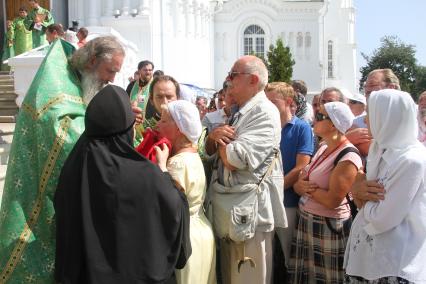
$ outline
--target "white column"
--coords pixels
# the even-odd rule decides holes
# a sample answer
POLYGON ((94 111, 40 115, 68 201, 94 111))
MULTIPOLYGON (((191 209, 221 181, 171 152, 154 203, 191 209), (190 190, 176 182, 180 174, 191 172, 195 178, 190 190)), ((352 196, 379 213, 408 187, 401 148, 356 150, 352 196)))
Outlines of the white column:
POLYGON ((127 16, 129 15, 130 5, 130 0, 123 0, 122 12, 122 16, 127 16))
POLYGON ((99 24, 100 10, 100 4, 98 0, 93 0, 85 2, 88 3, 88 17, 87 26, 96 26, 99 24))
POLYGON ((177 0, 178 9, 177 7, 178 13, 177 15, 179 19, 178 22, 178 28, 177 30, 179 34, 184 34, 186 30, 187 23, 186 20, 187 20, 186 15, 186 5, 184 2, 184 0, 179 0, 178 2, 177 0))
POLYGON ((186 30, 187 36, 189 36, 193 35, 194 25, 194 17, 193 10, 194 12, 193 5, 193 1, 191 0, 186 0, 185 10, 186 20, 186 30))
POLYGON ((149 4, 149 0, 140 0, 139 3, 140 3, 139 6, 139 15, 148 15, 149 13, 149 8, 150 8, 149 4))
POLYGON ((202 31, 202 25, 201 10, 202 8, 200 3, 194 1, 194 7, 195 25, 195 34, 197 37, 201 37, 202 31))
POLYGON ((113 16, 114 4, 114 0, 104 0, 105 6, 104 11, 104 15, 107 16, 113 16))

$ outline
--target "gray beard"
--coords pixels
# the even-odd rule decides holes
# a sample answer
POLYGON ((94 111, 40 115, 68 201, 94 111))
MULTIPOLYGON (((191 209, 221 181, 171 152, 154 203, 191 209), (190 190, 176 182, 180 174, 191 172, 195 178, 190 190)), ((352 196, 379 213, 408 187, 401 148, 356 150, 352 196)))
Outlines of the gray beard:
POLYGON ((94 97, 105 85, 105 84, 98 79, 94 73, 90 72, 82 72, 82 85, 83 97, 83 101, 87 106, 94 97))

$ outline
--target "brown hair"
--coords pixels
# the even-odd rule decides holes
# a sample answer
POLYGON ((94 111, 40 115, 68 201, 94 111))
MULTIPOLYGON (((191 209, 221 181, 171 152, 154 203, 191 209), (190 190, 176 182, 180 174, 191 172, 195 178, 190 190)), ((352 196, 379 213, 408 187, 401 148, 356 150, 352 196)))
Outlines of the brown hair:
POLYGON ((50 25, 45 29, 50 33, 56 32, 57 33, 59 37, 63 37, 64 36, 64 32, 63 28, 61 24, 52 24, 50 25))
POLYGON ((79 33, 85 38, 86 38, 88 34, 88 30, 85 28, 83 27, 79 29, 77 33, 79 33))
POLYGON ((292 86, 290 84, 283 82, 270 82, 272 83, 268 83, 265 89, 265 92, 271 92, 271 91, 275 92, 279 94, 284 98, 290 98, 294 101, 295 101, 296 93, 292 86))
POLYGON ((155 85, 159 82, 165 82, 169 81, 173 83, 174 85, 175 86, 177 99, 181 98, 180 97, 180 88, 179 83, 171 76, 165 75, 155 76, 150 86, 149 91, 149 99, 152 100, 153 98, 153 92, 155 85))

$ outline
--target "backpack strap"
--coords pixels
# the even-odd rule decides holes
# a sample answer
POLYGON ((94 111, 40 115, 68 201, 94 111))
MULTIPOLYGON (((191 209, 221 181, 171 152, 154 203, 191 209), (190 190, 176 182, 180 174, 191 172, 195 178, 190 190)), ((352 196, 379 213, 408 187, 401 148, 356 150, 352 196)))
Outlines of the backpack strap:
POLYGON ((334 161, 334 167, 337 166, 337 165, 341 158, 347 154, 352 152, 357 153, 360 157, 360 153, 357 148, 353 147, 346 147, 348 148, 344 148, 337 156, 334 161))

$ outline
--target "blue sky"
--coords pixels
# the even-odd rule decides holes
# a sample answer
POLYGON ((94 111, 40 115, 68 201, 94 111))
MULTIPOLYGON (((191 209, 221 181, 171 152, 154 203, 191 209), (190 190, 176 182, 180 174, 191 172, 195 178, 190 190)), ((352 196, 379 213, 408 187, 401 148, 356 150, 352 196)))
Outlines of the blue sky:
POLYGON ((361 52, 371 55, 373 50, 380 46, 380 39, 386 35, 397 35, 405 44, 412 44, 416 46, 416 57, 419 64, 426 66, 426 0, 354 0, 354 4, 356 11, 356 24, 355 29, 358 53, 357 56, 358 68, 366 64, 361 55, 361 52))

